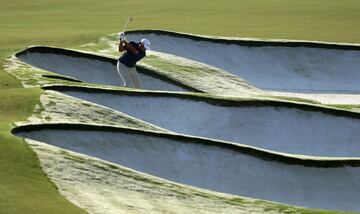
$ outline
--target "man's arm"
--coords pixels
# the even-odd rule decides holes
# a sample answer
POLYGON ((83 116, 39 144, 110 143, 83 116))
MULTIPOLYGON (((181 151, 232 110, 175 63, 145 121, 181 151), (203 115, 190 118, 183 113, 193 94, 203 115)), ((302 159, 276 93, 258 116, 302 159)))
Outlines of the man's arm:
MULTIPOLYGON (((124 45, 125 46, 127 50, 131 51, 132 53, 136 55, 137 53, 138 55, 138 50, 132 45, 127 42, 128 41, 123 41, 124 45)), ((123 48, 125 49, 124 46, 123 48)))
POLYGON ((118 48, 119 53, 120 52, 124 52, 122 51, 128 50, 132 52, 132 53, 136 55, 137 53, 138 55, 138 50, 132 45, 127 42, 128 41, 122 40, 124 41, 120 41, 118 48))
POLYGON ((118 51, 121 52, 125 51, 126 50, 124 46, 124 41, 120 41, 120 42, 118 46, 118 51))

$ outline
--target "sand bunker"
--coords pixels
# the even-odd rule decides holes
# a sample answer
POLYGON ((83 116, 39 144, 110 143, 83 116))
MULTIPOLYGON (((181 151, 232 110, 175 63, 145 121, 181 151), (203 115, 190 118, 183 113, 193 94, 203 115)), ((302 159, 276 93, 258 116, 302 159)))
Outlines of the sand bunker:
MULTIPOLYGON (((109 58, 63 49, 47 47, 35 47, 24 50, 16 55, 20 60, 35 67, 78 79, 82 81, 90 83, 111 85, 118 86, 123 86, 123 82, 116 69, 116 60, 109 58)), ((138 68, 139 75, 142 83, 141 88, 151 90, 178 91, 196 91, 172 80, 148 70, 138 68)))
MULTIPOLYGON (((184 94, 141 92, 126 92, 95 89, 67 88, 57 89, 69 95, 108 107, 174 132, 237 143, 241 145, 230 144, 213 140, 142 132, 122 129, 102 131, 95 129, 70 127, 40 128, 32 130, 15 131, 20 136, 44 142, 70 150, 96 157, 143 172, 173 181, 211 190, 295 205, 316 208, 336 210, 358 211, 360 207, 358 201, 360 189, 360 167, 356 167, 341 165, 331 166, 326 161, 308 160, 287 157, 258 150, 256 148, 291 154, 332 157, 360 158, 360 116, 354 113, 307 105, 270 101, 251 101, 243 102, 197 97, 184 94), (255 148, 245 148, 244 144, 255 148)), ((269 42, 215 39, 161 31, 139 31, 127 33, 128 38, 134 41, 146 36, 153 42, 152 50, 167 53, 215 66, 242 78, 259 88, 276 94, 309 98, 315 97, 323 102, 348 103, 347 97, 354 99, 352 103, 360 102, 360 87, 358 83, 360 78, 360 47, 356 46, 302 42, 269 42)), ((114 59, 64 49, 45 47, 33 47, 15 55, 22 61, 39 68, 91 83, 121 86, 122 82, 117 72, 114 59)), ((139 70, 143 89, 174 91, 195 91, 190 88, 140 66, 139 70)), ((341 163, 338 158, 332 162, 341 163)))
POLYGON ((260 159, 251 155, 240 147, 233 145, 225 146, 221 143, 211 142, 197 139, 164 135, 159 136, 152 134, 140 132, 134 132, 128 130, 108 131, 53 129, 44 128, 31 131, 23 131, 16 134, 20 136, 44 142, 70 150, 89 155, 163 178, 182 183, 202 188, 239 195, 263 199, 295 205, 318 208, 340 210, 359 210, 360 206, 358 202, 360 187, 358 181, 360 177, 360 168, 356 167, 321 168, 314 166, 302 166, 301 162, 294 164, 287 164, 277 161, 267 160, 266 155, 260 159))
POLYGON ((339 111, 332 111, 314 107, 273 102, 256 102, 249 104, 238 102, 222 102, 218 100, 206 99, 199 100, 190 96, 181 97, 169 94, 121 93, 95 92, 66 89, 63 93, 92 102, 109 107, 150 123, 175 132, 229 141, 280 152, 319 156, 344 157, 359 157, 360 145, 360 118, 354 118, 357 114, 346 113, 339 111))
MULTIPOLYGON (((281 42, 247 41, 235 40, 213 39, 189 35, 163 31, 135 31, 133 32, 128 32, 128 38, 135 41, 145 37, 152 41, 152 50, 168 53, 197 61, 223 69, 244 79, 256 87, 265 90, 281 92, 298 92, 305 93, 300 97, 316 99, 319 95, 322 102, 337 102, 332 100, 326 99, 327 94, 360 94, 360 85, 358 84, 360 77, 360 46, 341 45, 304 42, 293 42, 287 41, 281 42), (310 94, 316 94, 315 98, 310 94), (325 98, 321 99, 322 93, 325 98)), ((352 102, 360 103, 358 96, 356 100, 352 99, 352 102)), ((338 102, 343 102, 340 95, 338 102)), ((330 99, 335 99, 333 95, 330 99)), ((293 96, 288 93, 287 96, 293 96)))

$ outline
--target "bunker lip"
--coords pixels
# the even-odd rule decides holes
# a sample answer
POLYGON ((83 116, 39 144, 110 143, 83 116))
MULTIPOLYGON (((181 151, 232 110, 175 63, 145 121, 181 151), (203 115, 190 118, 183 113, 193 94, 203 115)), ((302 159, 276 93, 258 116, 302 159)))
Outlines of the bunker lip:
POLYGON ((266 161, 277 162, 289 165, 297 165, 306 167, 325 168, 359 167, 360 167, 360 158, 348 158, 320 157, 297 155, 286 154, 249 146, 225 141, 181 134, 175 134, 158 131, 143 130, 132 128, 125 128, 116 126, 102 125, 94 125, 79 123, 43 123, 39 124, 20 125, 12 129, 12 134, 17 136, 22 133, 45 130, 45 129, 52 130, 68 130, 91 131, 114 132, 123 132, 131 134, 140 134, 140 135, 156 137, 182 141, 185 143, 196 144, 211 146, 227 149, 236 152, 252 156, 266 161))
POLYGON ((125 33, 129 35, 134 34, 148 34, 165 35, 173 37, 190 39, 196 41, 205 41, 223 44, 231 45, 231 44, 244 46, 257 47, 271 46, 278 47, 301 47, 320 48, 342 50, 360 50, 360 45, 355 43, 345 43, 325 42, 319 41, 301 40, 279 39, 269 39, 249 38, 227 37, 221 37, 201 35, 187 33, 156 29, 151 29, 147 30, 130 30, 125 33))
POLYGON ((359 179, 359 160, 320 160, 296 158, 229 143, 180 135, 152 132, 145 132, 140 130, 78 124, 42 124, 16 127, 12 132, 18 136, 37 140, 73 151, 82 153, 115 163, 126 167, 165 179, 197 187, 243 196, 273 201, 293 205, 324 209, 353 211, 360 209, 354 201, 357 197, 360 187, 352 182, 359 179), (289 197, 288 192, 291 188, 292 193, 289 197))
POLYGON ((65 76, 55 75, 42 75, 42 76, 47 78, 54 79, 65 80, 73 82, 82 83, 82 81, 77 79, 65 76))
MULTIPOLYGON (((311 99, 317 99, 323 93, 336 94, 340 96, 343 94, 351 94, 356 95, 360 94, 360 87, 356 80, 360 78, 360 73, 358 72, 360 65, 360 45, 352 44, 330 43, 306 41, 276 40, 257 40, 211 37, 157 30, 142 30, 138 31, 129 31, 127 34, 129 38, 136 40, 145 36, 153 41, 153 50, 159 52, 166 53, 207 64, 221 69, 231 73, 243 79, 259 89, 271 92, 289 92, 287 96, 292 96, 291 93, 302 93, 311 99), (315 96, 310 96, 313 94, 318 94, 315 96)), ((323 99, 318 99, 325 103, 335 103, 325 96, 323 99)), ((360 104, 360 95, 355 102, 360 104)), ((339 97, 339 102, 344 102, 339 97)))
MULTIPOLYGON (((121 86, 123 84, 116 70, 116 65, 117 61, 116 59, 85 52, 47 46, 33 46, 14 54, 18 59, 32 66, 57 73, 57 74, 64 75, 64 79, 91 83, 121 86)), ((139 73, 140 77, 143 81, 143 87, 144 89, 172 91, 183 91, 202 92, 198 90, 174 80, 161 74, 156 72, 157 71, 137 64, 137 70, 139 73)), ((46 77, 61 79, 60 77, 50 75, 46 77)))
POLYGON ((52 90, 65 93, 75 91, 73 92, 95 93, 93 94, 100 93, 118 95, 138 96, 153 97, 171 97, 190 100, 195 101, 202 101, 212 105, 232 107, 251 106, 259 106, 290 107, 298 108, 302 110, 316 111, 337 116, 350 117, 360 119, 360 114, 355 112, 350 111, 343 109, 336 108, 329 106, 320 105, 287 100, 286 101, 273 99, 265 99, 261 97, 234 97, 236 98, 217 96, 215 95, 213 96, 201 93, 174 92, 154 91, 145 91, 123 90, 116 90, 108 88, 96 87, 77 86, 69 85, 50 85, 41 87, 42 89, 47 90, 52 90))
POLYGON ((320 157, 358 157, 356 150, 359 146, 356 142, 358 138, 357 134, 360 127, 359 121, 360 114, 349 111, 302 103, 267 100, 260 100, 248 98, 235 100, 229 100, 219 97, 212 98, 201 94, 151 92, 123 91, 76 87, 47 87, 46 89, 56 90, 71 96, 111 108, 173 132, 248 145, 254 147, 284 153, 306 155, 320 157))

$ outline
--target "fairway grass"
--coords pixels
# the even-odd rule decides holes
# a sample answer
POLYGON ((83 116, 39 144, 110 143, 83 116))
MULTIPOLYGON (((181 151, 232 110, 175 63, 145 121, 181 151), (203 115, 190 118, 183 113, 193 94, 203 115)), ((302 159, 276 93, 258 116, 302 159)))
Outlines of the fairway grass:
POLYGON ((0 27, 2 31, 0 35, 0 55, 4 56, 29 45, 39 44, 68 47, 86 43, 108 34, 121 31, 128 16, 134 17, 134 21, 128 24, 128 30, 141 29, 162 29, 208 35, 285 39, 316 40, 338 42, 360 43, 360 28, 355 26, 360 26, 360 0, 347 0, 343 1, 333 0, 305 0, 301 1, 293 0, 225 0, 220 2, 216 0, 201 1, 179 0, 164 0, 152 1, 142 0, 136 1, 130 0, 114 1, 80 0, 76 1, 64 0, 45 0, 29 1, 21 0, 17 1, 3 0, 0 4, 0 27))

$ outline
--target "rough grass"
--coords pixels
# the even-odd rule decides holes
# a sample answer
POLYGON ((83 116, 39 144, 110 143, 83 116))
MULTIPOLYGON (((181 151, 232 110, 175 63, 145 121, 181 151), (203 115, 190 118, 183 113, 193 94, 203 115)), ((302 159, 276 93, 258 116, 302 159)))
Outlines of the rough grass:
POLYGON ((21 83, 17 79, 12 76, 8 74, 4 71, 5 69, 3 66, 5 62, 5 60, 1 58, 1 51, 0 54, 0 90, 3 89, 17 88, 21 88, 22 87, 21 83))
POLYGON ((1 123, 9 123, 21 120, 25 120, 32 112, 36 103, 38 102, 37 99, 41 92, 40 88, 23 89, 25 88, 19 88, 17 89, 5 89, 1 90, 0 97, 1 102, 0 103, 0 107, 1 123))
POLYGON ((25 120, 31 113, 36 103, 41 92, 40 88, 25 89, 19 88, 17 89, 2 89, 0 95, 0 116, 1 120, 0 125, 0 207, 0 213, 55 213, 61 211, 61 213, 81 213, 82 211, 59 194, 55 186, 46 176, 42 171, 36 155, 22 139, 16 138, 10 134, 12 126, 10 122, 25 120))
POLYGON ((10 75, 6 73, 0 68, 0 90, 4 89, 19 88, 21 87, 21 85, 19 81, 10 75))

